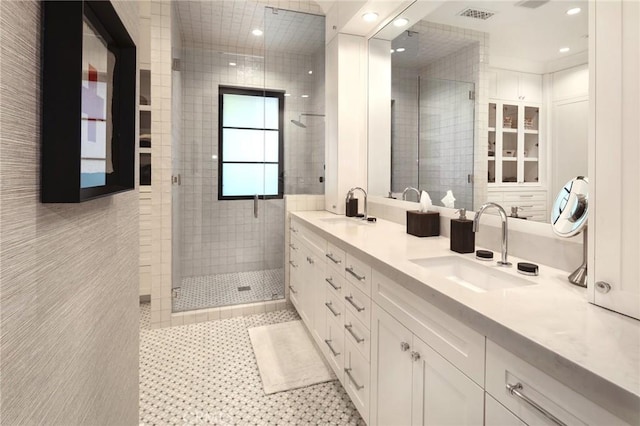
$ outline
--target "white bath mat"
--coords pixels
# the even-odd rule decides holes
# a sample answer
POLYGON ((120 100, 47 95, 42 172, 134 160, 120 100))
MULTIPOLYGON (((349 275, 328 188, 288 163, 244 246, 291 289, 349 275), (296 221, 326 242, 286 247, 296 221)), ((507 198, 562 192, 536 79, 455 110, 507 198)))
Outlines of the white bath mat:
POLYGON ((251 328, 248 330, 262 380, 265 394, 269 394, 304 387, 337 379, 331 369, 327 366, 318 350, 312 341, 301 320, 251 328))

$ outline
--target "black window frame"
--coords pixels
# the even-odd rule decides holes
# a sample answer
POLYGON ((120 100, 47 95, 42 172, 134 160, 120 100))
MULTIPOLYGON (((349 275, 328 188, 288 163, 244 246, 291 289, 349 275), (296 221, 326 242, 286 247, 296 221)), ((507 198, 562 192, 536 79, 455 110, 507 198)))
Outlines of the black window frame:
MULTIPOLYGON (((254 199, 256 195, 223 196, 222 190, 223 186, 223 164, 225 163, 223 156, 223 129, 228 128, 232 129, 251 130, 272 130, 274 129, 243 127, 223 127, 223 120, 224 95, 230 94, 260 97, 272 97, 278 99, 278 191, 277 195, 270 195, 258 194, 258 199, 282 199, 284 195, 284 103, 285 99, 284 95, 284 91, 256 89, 231 86, 219 86, 218 144, 218 200, 247 200, 254 199)), ((274 162, 225 162, 230 164, 277 164, 274 162)))

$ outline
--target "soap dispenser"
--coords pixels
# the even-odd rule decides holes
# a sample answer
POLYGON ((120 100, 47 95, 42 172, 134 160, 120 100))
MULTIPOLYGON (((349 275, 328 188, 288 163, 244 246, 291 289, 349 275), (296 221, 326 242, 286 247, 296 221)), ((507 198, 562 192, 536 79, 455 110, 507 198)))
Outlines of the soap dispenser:
POLYGON ((475 250, 475 234, 473 231, 473 220, 467 219, 466 216, 466 209, 463 208, 456 211, 456 213, 459 213, 459 217, 451 220, 450 237, 450 250, 460 253, 473 253, 475 250))

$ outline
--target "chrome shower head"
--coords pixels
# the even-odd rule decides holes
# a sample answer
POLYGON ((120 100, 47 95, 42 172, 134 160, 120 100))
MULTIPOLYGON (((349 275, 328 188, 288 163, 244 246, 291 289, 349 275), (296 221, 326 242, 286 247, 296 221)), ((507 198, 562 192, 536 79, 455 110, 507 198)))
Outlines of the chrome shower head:
POLYGON ((307 128, 307 126, 303 123, 301 121, 295 120, 292 119, 291 122, 295 125, 302 128, 307 128))

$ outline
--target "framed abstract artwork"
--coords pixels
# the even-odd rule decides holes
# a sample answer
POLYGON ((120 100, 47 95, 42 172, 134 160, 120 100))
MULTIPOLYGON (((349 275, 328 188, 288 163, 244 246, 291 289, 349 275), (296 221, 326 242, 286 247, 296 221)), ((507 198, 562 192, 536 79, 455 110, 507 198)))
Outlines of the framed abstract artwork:
POLYGON ((110 1, 86 1, 43 1, 42 125, 41 178, 41 201, 47 203, 77 203, 135 188, 136 110, 136 47, 110 1))

